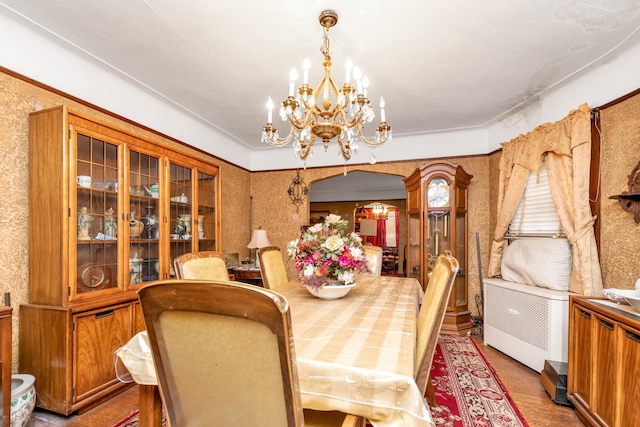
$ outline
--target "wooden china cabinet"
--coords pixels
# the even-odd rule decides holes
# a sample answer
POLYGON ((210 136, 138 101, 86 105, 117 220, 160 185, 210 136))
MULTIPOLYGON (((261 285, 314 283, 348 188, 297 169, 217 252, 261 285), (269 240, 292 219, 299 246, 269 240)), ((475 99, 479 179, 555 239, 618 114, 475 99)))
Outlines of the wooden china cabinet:
POLYGON ((114 366, 114 352, 144 327, 136 292, 145 282, 173 277, 173 258, 184 253, 201 250, 220 250, 219 167, 60 106, 31 114, 29 121, 30 162, 29 269, 29 303, 20 306, 19 371, 36 376, 36 406, 66 415, 101 401, 125 385, 117 379, 114 366))
POLYGON ((460 268, 454 283, 442 328, 442 333, 464 335, 472 328, 468 306, 467 261, 468 257, 467 241, 468 235, 468 187, 473 176, 464 171, 462 167, 454 163, 437 161, 427 164, 417 169, 408 177, 404 179, 407 195, 407 232, 406 277, 414 277, 426 288, 431 271, 438 255, 448 249, 458 261, 460 268))

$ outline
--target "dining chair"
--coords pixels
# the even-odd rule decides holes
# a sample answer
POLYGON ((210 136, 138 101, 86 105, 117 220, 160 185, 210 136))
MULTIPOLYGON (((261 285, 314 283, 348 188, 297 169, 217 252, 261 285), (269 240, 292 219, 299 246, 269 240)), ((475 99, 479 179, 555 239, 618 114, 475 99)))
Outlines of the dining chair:
POLYGON ((369 268, 372 272, 372 276, 381 276, 382 267, 383 251, 381 247, 369 245, 364 245, 363 247, 369 268))
POLYGON ((235 282, 180 280, 154 281, 138 291, 160 389, 170 426, 207 426, 216 425, 232 427, 284 426, 291 427, 304 426, 304 418, 298 386, 298 380, 288 302, 283 296, 262 288, 235 282))
POLYGON ((277 289, 278 285, 289 281, 284 259, 279 247, 273 246, 268 246, 259 249, 258 254, 263 285, 264 288, 271 289, 277 289))
POLYGON ((454 281, 459 268, 459 263, 448 250, 438 256, 431 273, 419 312, 417 324, 416 361, 414 376, 419 389, 424 397, 428 387, 430 403, 434 404, 435 397, 430 380, 430 373, 432 362, 454 281))
POLYGON ((326 412, 302 409, 289 307, 285 296, 259 287, 233 282, 184 280, 153 281, 138 292, 161 394, 170 426, 197 426, 254 427, 267 425, 281 427, 365 427, 363 418, 334 411, 326 412))
POLYGON ((230 279, 226 264, 225 258, 223 253, 215 251, 202 251, 200 252, 187 253, 179 256, 174 259, 174 267, 177 279, 216 280, 229 281, 230 279))

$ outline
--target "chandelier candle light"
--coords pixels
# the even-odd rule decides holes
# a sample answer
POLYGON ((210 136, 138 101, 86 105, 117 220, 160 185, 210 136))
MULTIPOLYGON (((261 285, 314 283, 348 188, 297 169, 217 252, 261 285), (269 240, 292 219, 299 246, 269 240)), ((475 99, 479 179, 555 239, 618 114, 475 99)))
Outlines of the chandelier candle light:
MULTIPOLYGON (((331 67, 330 44, 328 36, 329 29, 337 23, 338 19, 336 12, 329 10, 324 10, 318 19, 324 30, 323 44, 320 50, 324 56, 324 77, 318 86, 313 91, 308 83, 310 64, 308 57, 303 63, 303 85, 295 90, 297 72, 295 68, 290 72, 289 95, 280 108, 279 113, 283 121, 289 120, 290 131, 287 137, 281 139, 272 122, 274 104, 269 96, 267 104, 268 121, 262 132, 262 141, 277 147, 287 145, 295 136, 294 149, 295 155, 305 162, 310 154, 316 137, 322 140, 326 151, 331 140, 337 138, 340 150, 339 155, 347 162, 353 154, 357 154, 359 141, 374 149, 392 139, 391 126, 386 124, 384 98, 380 98, 380 112, 381 122, 374 137, 368 138, 362 133, 365 122, 371 122, 375 115, 374 111, 367 96, 369 82, 367 77, 363 76, 359 68, 354 66, 349 59, 346 64, 346 78, 342 88, 338 89, 331 77, 331 67), (352 70, 357 83, 355 88, 350 85, 352 70)), ((376 159, 372 152, 370 162, 375 165, 376 159)))

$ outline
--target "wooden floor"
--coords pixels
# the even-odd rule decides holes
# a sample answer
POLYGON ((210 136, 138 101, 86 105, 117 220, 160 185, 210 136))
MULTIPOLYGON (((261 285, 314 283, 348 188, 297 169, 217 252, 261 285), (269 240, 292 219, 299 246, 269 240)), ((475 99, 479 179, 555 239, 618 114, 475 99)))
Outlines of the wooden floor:
MULTIPOLYGON (((528 423, 532 427, 563 427, 584 426, 574 413, 573 409, 555 404, 551 400, 540 382, 540 375, 536 372, 494 349, 483 344, 481 339, 474 337, 476 343, 495 370, 528 423)), ((109 401, 81 415, 76 415, 65 417, 36 409, 27 427, 57 426, 86 427, 110 427, 138 408, 138 386, 134 387, 120 394, 109 401)))

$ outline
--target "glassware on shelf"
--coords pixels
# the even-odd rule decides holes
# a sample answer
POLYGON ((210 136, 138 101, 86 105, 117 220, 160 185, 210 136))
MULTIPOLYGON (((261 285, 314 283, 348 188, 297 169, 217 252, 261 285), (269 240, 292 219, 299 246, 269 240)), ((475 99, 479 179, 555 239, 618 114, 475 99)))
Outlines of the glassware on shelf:
POLYGON ((147 206, 145 215, 142 216, 141 221, 143 225, 143 229, 141 237, 144 239, 158 239, 158 217, 154 214, 155 206, 147 206))

